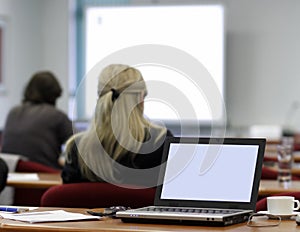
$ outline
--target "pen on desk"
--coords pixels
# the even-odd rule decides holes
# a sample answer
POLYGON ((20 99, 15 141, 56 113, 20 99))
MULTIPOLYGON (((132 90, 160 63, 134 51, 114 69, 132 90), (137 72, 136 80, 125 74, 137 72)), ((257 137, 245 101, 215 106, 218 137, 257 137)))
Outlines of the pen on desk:
POLYGON ((0 207, 0 211, 9 212, 15 213, 28 211, 28 209, 26 208, 21 208, 7 207, 0 207))

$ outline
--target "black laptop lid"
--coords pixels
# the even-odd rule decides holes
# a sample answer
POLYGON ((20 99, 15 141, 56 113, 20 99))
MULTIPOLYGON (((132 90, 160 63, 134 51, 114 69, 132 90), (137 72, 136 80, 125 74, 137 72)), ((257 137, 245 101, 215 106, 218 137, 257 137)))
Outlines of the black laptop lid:
POLYGON ((155 205, 166 206, 177 206, 239 209, 246 209, 255 210, 265 148, 266 140, 262 138, 185 138, 173 137, 167 139, 165 143, 163 158, 164 163, 161 167, 159 182, 160 184, 157 188, 155 199, 155 205))

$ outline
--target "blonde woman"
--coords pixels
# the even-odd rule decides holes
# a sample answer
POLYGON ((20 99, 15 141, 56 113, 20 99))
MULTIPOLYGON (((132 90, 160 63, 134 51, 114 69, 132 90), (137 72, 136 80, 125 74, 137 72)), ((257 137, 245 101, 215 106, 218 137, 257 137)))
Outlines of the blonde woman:
POLYGON ((92 123, 87 131, 75 135, 67 142, 66 149, 66 162, 62 174, 63 182, 67 183, 89 181, 102 181, 117 184, 133 184, 147 186, 155 186, 157 183, 157 177, 161 161, 163 144, 166 136, 172 136, 171 132, 164 127, 153 124, 144 117, 143 113, 144 107, 143 102, 144 98, 147 93, 146 84, 140 72, 135 68, 126 65, 118 64, 112 64, 102 70, 98 82, 98 98, 92 123))

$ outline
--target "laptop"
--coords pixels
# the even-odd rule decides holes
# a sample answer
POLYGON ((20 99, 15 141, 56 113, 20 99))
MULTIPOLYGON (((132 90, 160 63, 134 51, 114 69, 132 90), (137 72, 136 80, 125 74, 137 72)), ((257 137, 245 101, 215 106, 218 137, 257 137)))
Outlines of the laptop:
POLYGON ((166 139, 163 154, 158 185, 156 191, 154 205, 137 209, 133 209, 117 212, 116 217, 121 218, 123 222, 146 223, 183 224, 193 224, 219 226, 224 226, 239 223, 246 221, 255 210, 261 174, 266 141, 264 138, 193 138, 171 137, 166 139))

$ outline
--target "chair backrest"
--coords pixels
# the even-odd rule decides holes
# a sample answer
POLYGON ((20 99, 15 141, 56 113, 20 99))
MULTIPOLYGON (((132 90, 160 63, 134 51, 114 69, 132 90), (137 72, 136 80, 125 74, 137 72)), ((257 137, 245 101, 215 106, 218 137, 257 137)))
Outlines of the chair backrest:
MULTIPOLYGON (((267 167, 263 166, 262 169, 261 179, 270 180, 276 180, 278 175, 278 171, 274 169, 267 167)), ((292 175, 292 180, 300 180, 300 177, 295 175, 292 175)))
POLYGON ((54 186, 48 189, 44 194, 41 199, 40 205, 44 207, 68 207, 99 208, 103 208, 113 206, 124 206, 128 207, 135 208, 151 205, 153 205, 154 201, 155 192, 155 188, 149 188, 141 189, 125 187, 120 187, 109 183, 97 182, 86 182, 82 183, 63 184, 58 186, 54 186))
MULTIPOLYGON (((42 189, 20 188, 15 188, 14 195, 14 205, 36 206, 39 206, 41 199, 41 198, 47 189, 42 189)), ((61 171, 39 163, 31 161, 26 160, 22 160, 20 159, 17 164, 16 167, 16 172, 29 172, 50 173, 58 173, 61 171)))
POLYGON ((35 162, 26 160, 19 160, 16 167, 16 171, 19 172, 34 172, 51 173, 58 173, 62 170, 55 169, 51 167, 49 167, 45 165, 35 162))
POLYGON ((277 171, 264 166, 263 165, 262 170, 261 179, 269 179, 269 180, 273 179, 273 180, 277 179, 278 172, 277 171))

